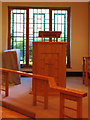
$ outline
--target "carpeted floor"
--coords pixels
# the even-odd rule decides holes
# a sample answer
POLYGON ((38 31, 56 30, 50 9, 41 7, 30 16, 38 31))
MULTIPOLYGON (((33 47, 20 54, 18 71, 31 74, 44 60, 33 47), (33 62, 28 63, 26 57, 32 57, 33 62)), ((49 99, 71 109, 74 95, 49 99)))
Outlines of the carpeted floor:
MULTIPOLYGON (((1 117, 1 119, 0 120, 9 120, 13 120, 13 118, 22 118, 20 119, 18 120, 22 120, 23 117, 23 119, 27 118, 28 118, 28 117, 21 114, 17 112, 11 110, 4 107, 1 107, 0 105, 0 109, 2 109, 1 114, 2 112, 1 117), (2 119, 2 118, 3 118, 4 119, 2 119)), ((14 119, 17 120, 19 119, 14 119)), ((28 119, 26 119, 26 120, 27 120, 28 119)))
MULTIPOLYGON (((22 81, 21 83, 23 84, 13 86, 11 87, 10 88, 9 92, 9 96, 3 99, 2 103, 3 105, 4 106, 23 114, 29 117, 44 118, 58 118, 59 116, 59 96, 49 96, 49 100, 48 109, 46 110, 43 109, 43 104, 39 103, 38 102, 37 106, 33 106, 32 103, 32 96, 33 95, 29 94, 30 89, 32 85, 32 80, 33 79, 24 77, 20 80, 22 81)), ((88 91, 88 87, 84 87, 86 86, 82 84, 82 77, 67 77, 67 78, 66 82, 67 80, 66 87, 69 88, 78 90, 83 91, 89 92, 88 91)), ((88 96, 84 98, 83 99, 83 109, 82 114, 83 112, 83 118, 88 118, 88 96)), ((64 102, 66 103, 64 104, 75 107, 76 105, 77 104, 68 100, 64 102)), ((67 110, 65 110, 66 114, 70 114, 72 116, 70 117, 75 117, 75 113, 71 111, 67 110)), ((41 97, 37 97, 42 100, 43 98, 41 97)), ((4 93, 3 94, 4 96, 4 93)))

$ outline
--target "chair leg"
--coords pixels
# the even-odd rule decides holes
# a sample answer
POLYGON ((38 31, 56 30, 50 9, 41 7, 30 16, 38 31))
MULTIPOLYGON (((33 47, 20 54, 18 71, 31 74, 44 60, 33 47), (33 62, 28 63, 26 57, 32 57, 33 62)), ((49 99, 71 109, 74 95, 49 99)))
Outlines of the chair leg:
POLYGON ((86 59, 86 79, 85 84, 87 87, 88 83, 88 59, 86 59))
POLYGON ((85 82, 84 78, 85 74, 85 61, 83 56, 83 85, 85 82))

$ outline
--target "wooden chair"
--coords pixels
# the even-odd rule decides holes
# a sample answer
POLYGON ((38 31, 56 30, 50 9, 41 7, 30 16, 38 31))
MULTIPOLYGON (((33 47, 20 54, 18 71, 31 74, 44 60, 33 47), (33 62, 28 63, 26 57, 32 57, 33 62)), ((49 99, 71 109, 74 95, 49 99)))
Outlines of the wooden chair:
POLYGON ((90 56, 87 56, 83 57, 83 85, 84 83, 86 87, 88 84, 88 78, 90 75, 89 76, 90 68, 90 56))

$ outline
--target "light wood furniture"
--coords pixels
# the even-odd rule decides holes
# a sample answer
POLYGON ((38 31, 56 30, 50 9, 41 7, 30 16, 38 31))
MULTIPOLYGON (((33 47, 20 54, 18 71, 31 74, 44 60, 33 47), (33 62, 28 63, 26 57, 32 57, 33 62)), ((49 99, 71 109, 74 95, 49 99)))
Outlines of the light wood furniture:
MULTIPOLYGON (((7 69, 18 70, 20 71, 20 49, 13 49, 9 50, 4 50, 2 53, 2 67, 7 69)), ((21 83, 20 76, 19 75, 11 74, 9 72, 9 77, 8 75, 9 79, 9 83, 16 84, 20 84, 21 83)))
MULTIPOLYGON (((48 77, 40 75, 32 74, 18 71, 12 70, 1 68, 0 67, 0 71, 2 71, 2 73, 7 73, 6 75, 7 77, 6 76, 6 81, 8 82, 7 80, 8 76, 7 76, 9 72, 10 74, 11 73, 25 76, 35 78, 34 80, 38 81, 36 80, 38 79, 42 81, 46 81, 50 87, 51 88, 54 90, 57 90, 59 92, 60 98, 60 105, 59 107, 60 109, 59 108, 60 112, 59 110, 60 116, 58 117, 62 118, 67 117, 67 118, 71 118, 70 115, 65 115, 64 113, 64 109, 70 109, 76 111, 77 115, 76 118, 82 118, 82 98, 88 95, 86 94, 88 93, 84 92, 70 89, 57 86, 55 82, 54 78, 50 77, 48 77), (65 106, 65 102, 64 100, 67 99, 72 101, 76 101, 77 102, 77 106, 76 110, 75 108, 70 108, 69 106, 65 106)), ((33 100, 33 105, 36 105, 37 101, 37 87, 38 86, 34 85, 34 89, 33 100)), ((48 97, 48 92, 46 89, 44 96, 44 108, 47 108, 48 106, 48 99, 47 95, 48 97)))
POLYGON ((75 112, 76 112, 76 116, 78 116, 75 118, 81 118, 82 116, 82 98, 78 96, 79 97, 72 95, 60 94, 60 118, 72 118, 72 116, 65 114, 65 109, 71 110, 75 112), (65 106, 65 99, 68 100, 72 101, 70 102, 75 101, 77 106, 75 107, 77 108, 73 108, 73 106, 71 107, 72 106, 68 107, 70 106, 65 106))
POLYGON ((50 42, 52 42, 52 38, 56 38, 56 42, 58 42, 58 37, 59 39, 62 32, 60 31, 39 31, 39 37, 42 37, 42 43, 43 41, 44 36, 46 38, 50 38, 49 41, 50 42))
POLYGON ((8 86, 9 88, 8 76, 8 72, 4 72, 0 71, 0 93, 1 95, 1 91, 5 91, 5 97, 7 97, 9 93, 9 91, 7 90, 9 90, 8 86), (2 79, 5 83, 4 88, 2 88, 2 79), (1 76, 4 75, 4 78, 1 76))
POLYGON ((84 83, 86 87, 88 84, 88 78, 90 70, 90 56, 87 56, 83 57, 83 85, 84 83))
MULTIPOLYGON (((64 42, 33 42, 33 72, 34 74, 38 74, 46 76, 54 77, 55 81, 57 85, 62 87, 66 87, 66 43, 64 42)), ((43 83, 39 84, 41 83, 37 84, 40 86, 38 87, 41 87, 43 83)))
MULTIPOLYGON (((42 42, 33 42, 33 74, 37 74, 51 77, 54 77, 55 81, 57 85, 62 87, 66 87, 66 42, 57 42, 57 41, 61 34, 61 31, 39 31, 39 37, 42 37, 42 42), (43 38, 45 37, 48 37, 49 38, 49 42, 43 42, 43 38), (52 38, 53 38, 56 37, 56 42, 52 42, 52 38)), ((48 95, 55 95, 60 93, 56 90, 51 89, 46 81, 42 81, 38 79, 33 78, 32 85, 32 93, 35 92, 34 86, 36 86, 38 90, 37 91, 37 95, 40 96, 44 96, 44 103, 46 100, 48 105, 48 95), (45 93, 47 92, 48 94, 45 93)), ((47 108, 46 104, 45 106, 45 110, 47 108)), ((41 102, 43 101, 38 101, 41 102)))

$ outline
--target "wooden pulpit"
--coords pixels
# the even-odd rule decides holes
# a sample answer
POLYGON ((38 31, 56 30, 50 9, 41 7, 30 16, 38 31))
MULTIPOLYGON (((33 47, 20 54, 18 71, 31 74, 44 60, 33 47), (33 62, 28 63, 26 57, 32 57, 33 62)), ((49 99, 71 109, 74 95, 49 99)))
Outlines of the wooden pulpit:
MULTIPOLYGON (((42 37, 42 42, 33 42, 33 74, 37 74, 47 76, 54 77, 55 81, 57 85, 62 87, 66 87, 66 42, 58 42, 58 39, 57 38, 59 38, 61 34, 61 31, 39 31, 39 37, 42 37), (55 36, 56 40, 56 42, 50 42, 52 41, 51 38, 49 42, 43 42, 43 37, 45 37, 54 38, 55 36)), ((35 80, 37 85, 36 86, 38 87, 39 91, 39 93, 43 91, 44 88, 45 90, 45 81, 41 80, 35 80)), ((50 94, 54 92, 54 91, 49 88, 48 89, 50 94)), ((33 88, 33 81, 32 82, 32 90, 33 88)), ((35 78, 32 79, 34 80, 35 78)))

